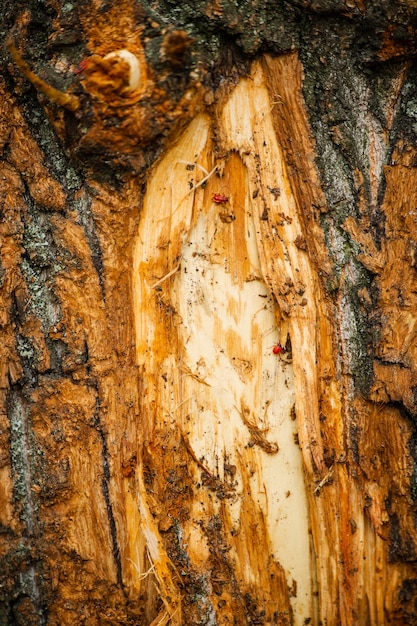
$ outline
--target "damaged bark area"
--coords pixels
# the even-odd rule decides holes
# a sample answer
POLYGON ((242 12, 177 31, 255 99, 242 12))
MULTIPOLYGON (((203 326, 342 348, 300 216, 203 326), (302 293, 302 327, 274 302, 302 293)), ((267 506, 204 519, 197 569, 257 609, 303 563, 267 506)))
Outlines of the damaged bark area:
MULTIPOLYGON (((242 30, 223 2, 185 3, 181 17, 171 2, 160 2, 165 18, 147 3, 93 3, 78 18, 69 46, 67 5, 55 6, 48 60, 67 87, 52 88, 40 63, 25 60, 34 24, 23 9, 6 44, 13 58, 14 96, 8 78, 2 83, 1 168, 2 173, 0 297, 1 368, 0 547, 1 565, 0 624, 293 624, 412 624, 416 622, 415 437, 415 150, 399 128, 395 152, 389 156, 389 142, 410 63, 403 57, 413 52, 411 25, 402 37, 389 28, 367 61, 398 63, 384 83, 385 108, 373 118, 361 101, 372 90, 349 69, 353 94, 344 104, 353 108, 358 97, 359 140, 341 117, 331 89, 320 100, 311 87, 314 65, 308 54, 333 19, 318 2, 305 13, 315 26, 294 28, 305 2, 284 3, 265 27, 266 4, 258 1, 250 32, 242 30), (19 71, 38 89, 46 114, 40 109, 19 71), (277 54, 246 58, 267 45, 277 54), (201 32, 200 17, 212 36, 209 47, 201 32), (344 196, 354 189, 351 206, 344 196), (325 113, 316 121, 320 102, 325 113)), ((325 5, 353 23, 364 7, 325 5)), ((317 61, 324 73, 343 63, 324 50, 317 61)))

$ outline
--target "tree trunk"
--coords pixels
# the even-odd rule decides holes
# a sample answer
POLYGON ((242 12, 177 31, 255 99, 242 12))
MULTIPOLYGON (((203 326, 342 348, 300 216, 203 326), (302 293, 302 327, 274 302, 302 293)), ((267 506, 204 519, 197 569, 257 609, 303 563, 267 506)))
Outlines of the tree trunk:
POLYGON ((414 2, 262 1, 231 3, 211 0, 179 4, 171 1, 35 2, 2 2, 2 30, 6 37, 1 86, 1 215, 0 318, 1 324, 0 625, 132 624, 145 625, 248 624, 313 625, 417 624, 417 428, 417 234, 417 97, 415 69, 417 7, 414 2))

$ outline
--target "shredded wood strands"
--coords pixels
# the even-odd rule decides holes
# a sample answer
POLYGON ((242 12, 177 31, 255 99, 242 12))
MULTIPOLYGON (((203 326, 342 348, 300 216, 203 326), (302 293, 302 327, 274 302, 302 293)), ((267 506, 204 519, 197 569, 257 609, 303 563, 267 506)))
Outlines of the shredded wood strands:
POLYGON ((167 624, 170 619, 173 626, 181 626, 181 598, 177 587, 173 581, 171 573, 173 566, 167 554, 164 546, 160 538, 157 525, 149 509, 147 501, 147 494, 143 478, 143 469, 137 472, 138 480, 138 506, 141 519, 141 530, 145 537, 147 548, 149 558, 152 564, 152 569, 157 581, 157 586, 166 611, 160 616, 167 615, 168 621, 159 621, 155 624, 167 624))
POLYGON ((191 187, 188 193, 190 193, 208 181, 218 168, 216 164, 210 172, 209 172, 202 166, 197 163, 193 163, 185 160, 179 160, 178 163, 182 163, 189 166, 195 166, 205 173, 205 177, 199 181, 194 185, 191 187))

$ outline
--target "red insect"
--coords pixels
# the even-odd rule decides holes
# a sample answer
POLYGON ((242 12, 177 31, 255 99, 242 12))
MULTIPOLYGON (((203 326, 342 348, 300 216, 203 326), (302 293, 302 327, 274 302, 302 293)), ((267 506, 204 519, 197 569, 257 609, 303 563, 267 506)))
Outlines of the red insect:
POLYGON ((217 204, 224 204, 228 202, 229 201, 229 197, 219 193, 215 193, 212 198, 213 202, 217 204))
POLYGON ((278 355, 279 354, 282 352, 286 351, 285 350, 280 344, 275 344, 277 345, 274 345, 272 350, 274 354, 278 355))
POLYGON ((76 76, 77 75, 83 72, 87 67, 89 63, 89 59, 85 58, 87 59, 83 59, 74 70, 73 72, 76 76))

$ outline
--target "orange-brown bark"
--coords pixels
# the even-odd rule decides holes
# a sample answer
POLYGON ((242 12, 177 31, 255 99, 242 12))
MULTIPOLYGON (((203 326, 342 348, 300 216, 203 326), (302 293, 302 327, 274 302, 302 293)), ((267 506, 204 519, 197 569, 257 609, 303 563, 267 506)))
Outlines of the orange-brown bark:
MULTIPOLYGON (((94 5, 82 21, 93 57, 80 81, 91 103, 89 129, 69 152, 83 162, 85 152, 103 151, 114 167, 120 167, 120 188, 105 183, 87 159, 84 181, 72 187, 53 171, 18 103, 2 83, 1 172, 3 177, 0 315, 1 367, 0 545, 5 591, 1 599, 9 620, 54 624, 301 624, 413 624, 417 618, 410 603, 415 594, 415 471, 413 462, 415 399, 415 177, 410 154, 398 148, 397 163, 387 169, 381 246, 375 241, 362 198, 363 221, 347 218, 343 227, 361 251, 357 259, 373 274, 379 328, 369 395, 352 377, 346 324, 352 323, 343 296, 335 292, 351 268, 337 274, 320 218, 329 209, 315 163, 316 151, 302 94, 302 67, 295 53, 256 60, 247 75, 210 94, 196 79, 183 86, 182 97, 167 92, 145 59, 141 15, 126 1, 103 16, 94 5), (130 89, 127 58, 102 57, 122 49, 139 56, 142 84, 130 89), (164 149, 151 168, 156 137, 164 149)), ((164 34, 163 55, 186 54, 190 41, 177 30, 173 41, 164 34)), ((61 138, 68 136, 63 114, 47 104, 48 116, 61 138)), ((373 296, 363 287, 358 306, 370 311, 373 296)), ((372 153, 373 199, 377 199, 377 154, 372 153)))

